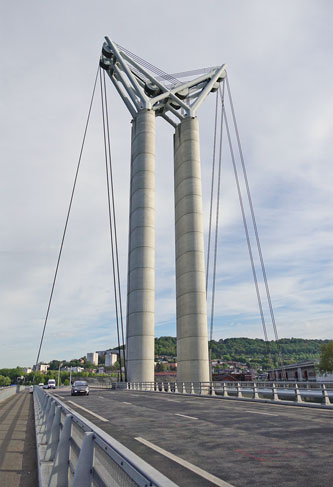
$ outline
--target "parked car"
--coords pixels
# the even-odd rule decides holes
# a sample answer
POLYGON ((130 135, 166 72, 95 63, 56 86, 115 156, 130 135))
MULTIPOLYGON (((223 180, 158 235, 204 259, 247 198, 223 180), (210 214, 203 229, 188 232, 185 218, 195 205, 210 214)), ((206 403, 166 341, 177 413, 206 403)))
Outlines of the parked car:
POLYGON ((87 381, 75 381, 72 386, 71 391, 71 395, 81 395, 86 394, 84 395, 89 395, 89 387, 87 381))
POLYGON ((29 388, 29 393, 33 393, 33 389, 34 389, 33 385, 30 385, 29 388))
POLYGON ((43 388, 44 387, 44 383, 40 383, 37 385, 41 388, 43 388))

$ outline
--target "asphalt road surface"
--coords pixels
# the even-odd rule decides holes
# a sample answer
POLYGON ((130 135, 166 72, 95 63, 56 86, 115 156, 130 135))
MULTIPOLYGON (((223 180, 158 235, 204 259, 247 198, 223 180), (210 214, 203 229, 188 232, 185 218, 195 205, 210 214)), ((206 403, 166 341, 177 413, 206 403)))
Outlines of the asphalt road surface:
POLYGON ((71 397, 70 391, 60 390, 54 392, 61 400, 126 446, 181 487, 244 486, 333 487, 333 411, 317 409, 186 396, 129 391, 98 390, 92 389, 89 396, 71 397))

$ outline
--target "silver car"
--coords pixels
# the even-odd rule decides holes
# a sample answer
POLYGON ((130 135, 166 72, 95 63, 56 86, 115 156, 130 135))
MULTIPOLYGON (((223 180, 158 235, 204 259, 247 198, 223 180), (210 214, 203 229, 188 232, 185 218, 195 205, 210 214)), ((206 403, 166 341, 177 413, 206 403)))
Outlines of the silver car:
POLYGON ((71 393, 72 397, 74 395, 89 395, 89 387, 87 381, 75 381, 72 386, 71 393))

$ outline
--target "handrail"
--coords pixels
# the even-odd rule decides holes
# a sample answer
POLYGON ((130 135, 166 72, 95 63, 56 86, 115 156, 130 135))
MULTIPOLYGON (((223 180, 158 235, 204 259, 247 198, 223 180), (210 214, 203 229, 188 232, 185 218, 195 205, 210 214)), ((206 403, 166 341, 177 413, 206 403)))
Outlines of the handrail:
POLYGON ((117 485, 127 487, 144 487, 148 485, 154 487, 177 487, 177 485, 148 464, 116 440, 61 401, 35 385, 34 390, 35 424, 38 462, 39 482, 39 487, 66 487, 70 485, 74 487, 107 486, 112 484, 112 479, 116 480, 117 485))
POLYGON ((214 381, 212 382, 135 382, 126 384, 126 388, 133 390, 151 392, 182 394, 191 394, 209 396, 214 396, 217 398, 222 398, 274 402, 281 404, 289 404, 328 408, 333 409, 333 394, 333 383, 324 384, 307 382, 307 383, 292 383, 258 382, 226 382, 214 381))

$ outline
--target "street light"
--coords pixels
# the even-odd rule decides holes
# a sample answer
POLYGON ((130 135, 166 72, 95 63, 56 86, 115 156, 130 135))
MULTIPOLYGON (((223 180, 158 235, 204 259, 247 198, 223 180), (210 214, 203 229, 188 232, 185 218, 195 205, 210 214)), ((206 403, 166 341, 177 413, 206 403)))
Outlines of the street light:
POLYGON ((59 364, 58 375, 58 389, 60 385, 60 369, 63 364, 61 363, 59 364))

